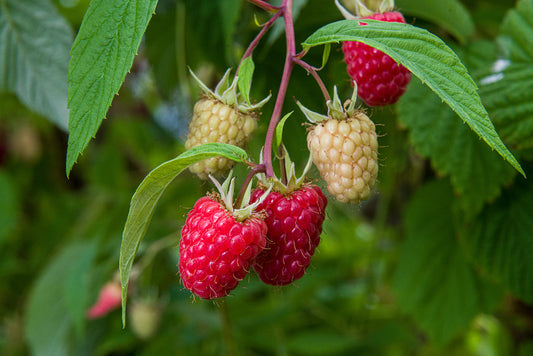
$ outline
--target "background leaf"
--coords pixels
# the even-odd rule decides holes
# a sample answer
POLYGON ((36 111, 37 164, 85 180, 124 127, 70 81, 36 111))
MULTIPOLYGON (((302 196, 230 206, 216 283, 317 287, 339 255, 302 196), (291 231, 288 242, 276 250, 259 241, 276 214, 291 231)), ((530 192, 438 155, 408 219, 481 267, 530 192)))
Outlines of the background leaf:
POLYGON ((333 42, 350 41, 359 41, 384 52, 406 67, 423 82, 439 95, 490 147, 494 149, 518 171, 524 174, 519 164, 500 139, 485 109, 477 92, 477 86, 455 53, 441 40, 427 31, 407 24, 376 21, 368 21, 367 26, 358 26, 356 20, 343 20, 322 27, 305 40, 303 47, 309 47, 333 42))
POLYGON ((407 239, 404 243, 396 271, 393 286, 397 296, 400 308, 409 313, 431 337, 438 344, 445 344, 460 331, 466 329, 471 320, 481 311, 490 311, 499 300, 501 295, 497 289, 481 279, 467 261, 459 245, 454 224, 453 203, 453 194, 447 181, 441 180, 427 185, 419 189, 408 205, 405 219, 407 239))
POLYGON ((32 110, 44 116, 63 130, 67 129, 68 116, 67 107, 67 78, 69 55, 69 50, 72 43, 73 34, 70 26, 49 0, 0 0, 0 90, 6 90, 16 94, 20 101, 32 110))
POLYGON ((481 266, 484 272, 501 283, 515 295, 529 303, 533 303, 533 265, 530 260, 533 253, 533 221, 530 216, 533 209, 533 190, 531 184, 519 179, 517 184, 511 188, 506 190, 502 197, 486 208, 463 234, 462 240, 472 260, 481 266))
POLYGON ((463 207, 471 216, 480 211, 484 203, 498 196, 503 185, 510 182, 514 176, 515 171, 484 143, 480 141, 472 131, 460 121, 456 119, 456 114, 429 89, 417 80, 413 80, 398 105, 398 120, 409 129, 409 137, 415 148, 422 156, 430 158, 432 164, 437 172, 450 176, 455 191, 460 194, 463 207))
POLYGON ((440 26, 458 39, 460 43, 465 44, 474 31, 474 23, 466 7, 458 0, 446 0, 448 1, 432 0, 421 1, 417 0, 397 0, 396 5, 403 14, 422 18, 430 21, 440 26))
POLYGON ((61 252, 45 270, 36 283, 30 297, 26 317, 25 334, 28 340, 33 355, 54 355, 58 356, 70 354, 68 337, 71 331, 73 323, 72 316, 69 312, 69 299, 65 294, 65 288, 72 292, 88 293, 83 277, 80 278, 78 267, 80 262, 85 265, 86 258, 94 252, 94 242, 74 242, 64 247, 61 252), (71 283, 77 280, 79 283, 71 283))
POLYGON ((509 58, 515 61, 531 63, 533 60, 533 0, 520 0, 517 4, 516 8, 509 11, 503 22, 501 32, 500 41, 504 42, 509 58))
POLYGON ((17 219, 21 209, 19 193, 15 184, 11 179, 10 176, 0 170, 0 246, 11 232, 13 231, 17 223, 17 219))
POLYGON ((66 170, 68 174, 90 140, 96 133, 110 106, 114 96, 118 91, 132 65, 133 60, 149 21, 155 9, 158 0, 92 0, 72 47, 68 78, 69 87, 68 94, 68 105, 70 110, 69 121, 69 133, 66 170))
POLYGON ((122 288, 122 308, 123 322, 125 326, 126 301, 129 276, 139 245, 145 234, 158 201, 166 188, 182 171, 190 165, 207 158, 219 156, 223 156, 237 162, 244 162, 248 157, 245 151, 239 147, 218 143, 209 143, 194 147, 175 158, 160 165, 151 171, 140 184, 132 198, 129 212, 124 229, 120 251, 119 269, 122 288))

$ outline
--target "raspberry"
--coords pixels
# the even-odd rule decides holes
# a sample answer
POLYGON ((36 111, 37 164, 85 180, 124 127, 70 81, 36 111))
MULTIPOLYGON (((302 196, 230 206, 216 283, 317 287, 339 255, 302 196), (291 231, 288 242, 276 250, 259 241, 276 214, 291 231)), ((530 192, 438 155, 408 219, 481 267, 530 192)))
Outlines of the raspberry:
MULTIPOLYGON (((214 142, 231 144, 243 148, 246 146, 257 126, 257 122, 255 116, 251 114, 245 114, 234 108, 216 99, 206 97, 201 99, 195 104, 193 116, 189 126, 189 132, 185 144, 186 150, 205 143, 210 143, 214 142)), ((224 157, 214 157, 199 162, 190 166, 190 170, 198 175, 201 179, 207 179, 208 175, 220 176, 228 172, 235 162, 224 157)))
MULTIPOLYGON (((402 65, 397 63, 388 55, 361 42, 348 41, 343 43, 342 47, 347 68, 348 73, 353 80, 357 83, 357 88, 358 96, 362 98, 368 106, 381 106, 395 103, 405 91, 411 77, 409 70, 402 65)), ((397 22, 406 23, 402 14, 398 12, 387 12, 385 13, 377 13, 371 16, 367 16, 363 18, 389 22, 397 22)))
MULTIPOLYGON (((229 79, 230 70, 227 71, 213 92, 206 86, 191 72, 193 77, 206 95, 197 101, 194 107, 192 119, 189 126, 189 132, 185 144, 186 150, 207 143, 225 143, 244 148, 250 140, 257 126, 255 111, 261 108, 269 99, 270 95, 257 104, 252 104, 244 99, 244 95, 237 92, 238 79, 236 75, 230 86, 229 79)), ((208 175, 217 176, 225 175, 235 162, 224 157, 213 157, 189 166, 190 171, 196 174, 202 179, 207 179, 208 175)))
POLYGON ((312 153, 313 162, 317 167, 322 177, 327 183, 328 191, 340 201, 347 203, 357 203, 369 197, 376 180, 378 170, 377 153, 377 139, 374 123, 362 112, 356 111, 349 117, 342 120, 332 119, 318 123, 309 133, 307 138, 308 147, 312 153))
MULTIPOLYGON (((286 195, 276 192, 271 192, 262 203, 257 206, 258 211, 263 210, 266 214, 265 221, 268 227, 266 248, 259 254, 254 264, 254 268, 263 282, 273 285, 287 285, 303 276, 319 243, 324 219, 327 200, 319 187, 309 184, 304 184, 298 189, 286 195)), ((265 193, 261 187, 252 192, 251 202, 256 200, 265 193)))
POLYGON ((121 304, 121 286, 119 281, 110 281, 103 286, 100 291, 97 301, 93 305, 87 312, 87 317, 90 319, 95 319, 100 318, 106 315, 110 312, 114 310, 119 308, 121 304))
POLYGON ((264 221, 252 216, 240 221, 214 196, 200 198, 189 213, 184 226, 181 231, 179 267, 179 271, 185 288, 204 299, 211 299, 223 297, 229 294, 247 274, 251 265, 256 257, 265 247, 267 227, 264 221))

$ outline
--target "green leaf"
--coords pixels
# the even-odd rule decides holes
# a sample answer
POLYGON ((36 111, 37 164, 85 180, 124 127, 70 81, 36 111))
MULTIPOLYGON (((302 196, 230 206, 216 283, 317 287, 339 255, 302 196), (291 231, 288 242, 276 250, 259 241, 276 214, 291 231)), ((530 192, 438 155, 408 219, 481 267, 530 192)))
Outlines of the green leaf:
POLYGON ((500 193, 502 185, 509 183, 514 176, 514 170, 486 145, 465 125, 460 121, 455 119, 456 114, 431 91, 415 79, 397 105, 399 122, 409 129, 410 140, 419 154, 430 159, 433 166, 440 174, 449 175, 455 191, 460 195, 463 208, 471 217, 480 211, 484 203, 497 197, 500 193))
MULTIPOLYGON (((80 293, 89 293, 85 287, 83 275, 78 275, 80 263, 84 265, 88 255, 94 254, 94 244, 87 242, 73 242, 63 248, 60 254, 51 261, 37 281, 29 297, 25 319, 25 335, 28 341, 32 355, 40 356, 55 355, 53 356, 69 355, 73 354, 69 348, 69 338, 73 322, 72 317, 69 313, 69 304, 71 303, 65 295, 66 287, 78 289, 80 293), (71 284, 76 281, 76 277, 83 277, 78 279, 78 283, 71 284)), ((86 269, 83 274, 88 274, 86 269)))
POLYGON ((402 13, 416 17, 422 18, 430 21, 438 25, 443 28, 459 40, 462 44, 466 43, 468 38, 473 34, 475 28, 474 23, 467 8, 458 0, 449 0, 445 1, 437 0, 422 1, 418 0, 397 0, 396 4, 402 13))
POLYGON ((90 4, 72 48, 68 77, 69 134, 66 167, 67 176, 74 164, 89 142, 95 135, 111 104, 113 98, 118 91, 131 67, 142 37, 157 4, 157 0, 93 0, 90 4))
POLYGON ((518 149, 525 149, 533 147, 533 61, 529 64, 512 64, 500 72, 495 73, 483 79, 480 86, 480 93, 487 108, 492 118, 502 137, 507 144, 518 149))
POLYGON ((343 20, 326 25, 315 32, 303 43, 304 48, 328 43, 346 41, 359 41, 384 52, 403 65, 426 84, 462 118, 490 147, 494 149, 518 171, 524 174, 520 165, 501 140, 494 128, 477 92, 477 86, 455 53, 439 38, 425 30, 407 24, 365 20, 366 26, 359 26, 356 20, 343 20))
POLYGON ((484 272, 503 284, 513 294, 529 303, 533 303, 533 265, 530 260, 533 253, 533 220, 530 215, 533 210, 533 186, 522 180, 518 180, 517 184, 504 192, 501 197, 491 205, 487 206, 464 234, 462 240, 472 260, 482 268, 484 272))
POLYGON ((331 51, 331 44, 326 44, 324 47, 324 49, 322 59, 322 66, 320 67, 324 68, 327 63, 327 60, 328 62, 331 51))
POLYGON ((509 11, 502 24, 500 40, 504 43, 509 56, 514 61, 525 62, 529 63, 533 62, 533 0, 520 0, 515 9, 509 11))
POLYGON ((274 142, 273 147, 275 153, 277 153, 279 148, 282 143, 283 130, 286 120, 290 117, 293 112, 294 111, 292 111, 288 113, 281 119, 276 127, 274 138, 274 142))
POLYGON ((119 267, 122 290, 122 313, 123 325, 125 325, 127 291, 129 280, 129 276, 139 245, 145 234, 158 201, 166 188, 182 171, 190 165, 207 158, 219 156, 223 156, 237 162, 245 162, 248 158, 247 153, 239 147, 220 143, 209 143, 192 148, 175 158, 160 165, 151 171, 140 184, 133 196, 130 204, 130 208, 124 229, 121 243, 119 267))
POLYGON ((66 130, 68 121, 67 100, 67 78, 69 54, 73 36, 70 26, 49 0, 0 0, 0 31, 1 35, 0 46, 0 90, 6 90, 16 94, 20 101, 32 110, 44 116, 62 129, 66 130))
POLYGON ((19 215, 21 211, 20 201, 20 197, 16 188, 17 187, 10 176, 4 172, 0 170, 0 246, 12 231, 16 228, 19 215))
POLYGON ((246 57, 242 62, 239 69, 238 76, 238 84, 239 90, 248 104, 251 105, 250 98, 249 98, 252 80, 255 67, 252 57, 246 57))
POLYGON ((404 243, 394 278, 393 286, 401 309, 409 313, 437 344, 445 344, 459 332, 467 328, 470 322, 478 313, 491 310, 500 299, 500 291, 481 279, 467 261, 458 242, 454 225, 453 201, 454 197, 451 187, 446 181, 435 181, 421 188, 412 199, 407 208, 405 219, 407 239, 404 243))

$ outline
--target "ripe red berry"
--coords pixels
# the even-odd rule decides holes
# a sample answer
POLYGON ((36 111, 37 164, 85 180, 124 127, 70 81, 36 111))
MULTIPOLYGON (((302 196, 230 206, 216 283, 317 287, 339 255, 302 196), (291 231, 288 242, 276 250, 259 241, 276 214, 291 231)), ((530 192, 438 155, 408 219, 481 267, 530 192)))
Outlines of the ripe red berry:
POLYGON ((223 297, 229 294, 247 274, 251 265, 256 257, 265 247, 267 227, 264 221, 252 216, 239 221, 224 206, 216 197, 202 197, 196 203, 186 218, 186 222, 181 232, 179 270, 185 288, 204 299, 211 299, 223 297))
MULTIPOLYGON (((268 227, 267 240, 267 247, 258 255, 253 267, 263 282, 273 285, 287 285, 303 276, 319 243, 324 219, 327 200, 319 187, 309 184, 304 184, 298 189, 286 195, 273 191, 266 198, 255 210, 259 211, 264 210, 266 216, 265 221, 268 227)), ((252 194, 251 201, 255 201, 264 193, 264 189, 258 188, 252 194)))
MULTIPOLYGON (((392 58, 384 53, 361 42, 348 41, 343 43, 342 47, 348 72, 350 76, 357 84, 357 95, 364 100, 367 105, 372 106, 381 106, 395 103, 405 91, 408 84, 411 78, 411 74, 408 69, 394 61, 392 58)), ((363 18, 389 22, 397 22, 406 23, 402 14, 398 12, 387 12, 385 13, 378 13, 363 18)))

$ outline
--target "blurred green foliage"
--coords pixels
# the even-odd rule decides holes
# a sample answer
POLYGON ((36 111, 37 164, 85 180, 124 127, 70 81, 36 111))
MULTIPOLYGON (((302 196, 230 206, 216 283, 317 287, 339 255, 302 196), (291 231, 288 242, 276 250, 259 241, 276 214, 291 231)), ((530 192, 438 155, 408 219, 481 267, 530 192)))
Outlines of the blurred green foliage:
MULTIPOLYGON (((158 205, 134 266, 135 279, 129 289, 129 304, 151 302, 160 318, 156 331, 147 338, 131 327, 132 316, 123 330, 118 309, 97 320, 87 320, 86 311, 94 303, 102 286, 116 275, 122 233, 131 197, 148 171, 182 152, 189 116, 199 90, 190 83, 187 66, 213 85, 229 66, 235 68, 247 46, 259 30, 254 21, 265 22, 268 15, 243 0, 198 1, 186 0, 160 0, 130 72, 92 143, 88 146, 67 180, 65 170, 67 135, 9 87, 0 87, 0 152, 0 354, 8 355, 300 355, 530 355, 533 348, 533 264, 533 233, 531 202, 533 187, 479 140, 438 98, 414 80, 399 105, 368 110, 380 134, 380 172, 376 193, 361 206, 347 206, 330 199, 321 243, 306 275, 293 285, 277 288, 263 285, 253 272, 224 302, 194 299, 182 286, 177 273, 179 231, 189 208, 211 187, 186 171, 169 186, 158 205)), ((459 55, 480 87, 480 94, 500 134, 529 175, 533 174, 531 148, 531 56, 527 55, 533 31, 533 1, 455 0, 456 11, 443 11, 439 0, 397 1, 397 7, 405 9, 406 21, 429 30, 447 42, 459 55), (471 35, 456 29, 467 28, 464 17, 474 26, 471 35), (501 69, 493 67, 498 59, 509 65, 501 69)), ((283 112, 296 111, 286 122, 284 143, 301 170, 307 158, 304 119, 293 100, 293 96, 317 112, 326 109, 319 89, 305 71, 295 67, 283 112)), ((255 71, 251 94, 254 99, 277 93, 285 55, 284 35, 273 33, 254 52, 255 71)), ((332 0, 297 0, 296 37, 298 43, 324 24, 342 19, 332 0)), ((338 84, 342 97, 348 97, 351 89, 339 46, 333 46, 328 64, 320 74, 329 89, 338 84)), ((90 1, 82 0, 40 0, 55 5, 54 16, 60 13, 76 33, 90 1)), ((247 152, 257 161, 273 106, 272 100, 263 110, 259 128, 247 152)), ((312 50, 306 58, 312 65, 321 65, 322 51, 312 50)), ((48 31, 33 32, 33 43, 47 43, 48 31)), ((240 164, 235 171, 241 183, 248 169, 240 164)), ((0 24, 7 5, 14 1, 0 0, 0 24)), ((0 50, 0 63, 7 63, 7 52, 0 50)), ((323 186, 315 169, 310 177, 323 186)))

